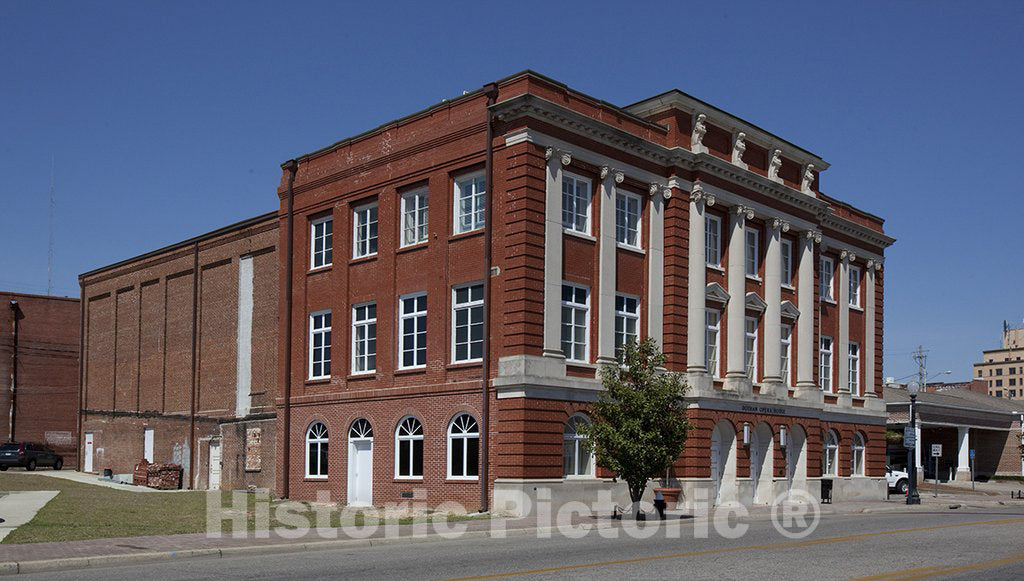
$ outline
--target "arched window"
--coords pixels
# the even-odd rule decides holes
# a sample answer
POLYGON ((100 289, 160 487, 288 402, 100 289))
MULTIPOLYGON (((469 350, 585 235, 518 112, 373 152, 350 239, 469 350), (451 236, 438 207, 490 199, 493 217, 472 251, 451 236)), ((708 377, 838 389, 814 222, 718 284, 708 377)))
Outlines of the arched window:
POLYGON ((577 415, 570 418, 565 426, 564 433, 563 462, 563 475, 568 476, 593 476, 593 458, 587 437, 579 433, 578 426, 590 424, 584 416, 577 415))
POLYGON ((448 428, 448 477, 455 479, 474 479, 478 478, 479 462, 479 428, 476 420, 469 413, 462 413, 455 417, 448 428))
POLYGON ((355 421, 350 428, 349 433, 349 440, 359 440, 372 439, 373 436, 372 427, 366 419, 360 418, 355 421))
POLYGON ((306 433, 306 478, 326 478, 328 475, 328 431, 325 425, 320 422, 314 422, 308 429, 306 433))
POLYGON ((422 425, 419 420, 414 417, 406 417, 400 423, 396 431, 396 478, 423 478, 423 464, 424 438, 422 425))
POLYGON ((827 476, 838 476, 838 438, 834 431, 828 430, 825 434, 825 441, 823 461, 823 473, 827 476))
POLYGON ((856 476, 863 476, 865 467, 864 459, 865 453, 865 444, 863 436, 859 433, 856 433, 853 438, 852 451, 852 466, 851 475, 856 476))

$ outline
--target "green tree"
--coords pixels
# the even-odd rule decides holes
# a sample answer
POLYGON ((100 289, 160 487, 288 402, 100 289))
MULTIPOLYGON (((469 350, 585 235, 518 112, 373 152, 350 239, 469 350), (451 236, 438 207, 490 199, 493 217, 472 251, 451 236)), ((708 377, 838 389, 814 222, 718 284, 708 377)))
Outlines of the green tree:
POLYGON ((686 416, 685 395, 687 387, 682 375, 663 370, 665 357, 654 341, 648 338, 638 343, 630 342, 624 346, 618 365, 605 366, 600 373, 604 389, 593 407, 594 423, 579 428, 589 439, 589 444, 595 453, 598 465, 612 471, 627 483, 635 515, 639 513, 639 502, 649 480, 664 475, 683 450, 690 426, 686 416))

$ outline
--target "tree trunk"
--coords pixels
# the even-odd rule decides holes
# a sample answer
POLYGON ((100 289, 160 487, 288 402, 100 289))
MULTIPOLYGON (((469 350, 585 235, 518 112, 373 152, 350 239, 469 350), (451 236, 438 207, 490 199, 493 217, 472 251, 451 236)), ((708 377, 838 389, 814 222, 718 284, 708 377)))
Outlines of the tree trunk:
POLYGON ((634 520, 637 520, 640 512, 640 502, 644 491, 646 487, 646 481, 639 483, 628 483, 632 504, 634 520))

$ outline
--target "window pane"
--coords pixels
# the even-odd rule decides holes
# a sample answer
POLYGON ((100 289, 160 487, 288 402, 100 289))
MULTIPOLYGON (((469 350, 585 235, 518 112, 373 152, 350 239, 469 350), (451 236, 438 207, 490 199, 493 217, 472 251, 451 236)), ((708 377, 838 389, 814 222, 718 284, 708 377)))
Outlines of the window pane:
POLYGON ((412 454, 413 469, 412 476, 422 476, 423 472, 423 449, 424 443, 422 439, 412 441, 412 445, 413 449, 412 454))
POLYGON ((410 467, 412 441, 399 441, 399 476, 411 476, 410 467))
POLYGON ((475 477, 479 475, 479 438, 473 437, 466 440, 467 449, 466 456, 466 475, 475 477))
POLYGON ((459 438, 452 438, 449 444, 451 447, 451 463, 450 470, 452 476, 464 476, 463 469, 464 455, 463 444, 463 440, 459 438))

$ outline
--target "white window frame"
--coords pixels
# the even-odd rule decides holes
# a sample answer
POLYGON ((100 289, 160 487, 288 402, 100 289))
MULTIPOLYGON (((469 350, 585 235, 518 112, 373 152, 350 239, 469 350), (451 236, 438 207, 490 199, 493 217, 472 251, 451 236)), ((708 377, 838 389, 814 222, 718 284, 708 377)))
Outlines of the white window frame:
POLYGON ((377 353, 376 349, 377 337, 377 303, 370 301, 352 306, 352 365, 351 374, 356 375, 372 374, 376 372, 376 359, 377 353), (367 315, 360 319, 360 310, 368 310, 371 306, 373 310, 372 317, 367 315), (358 339, 358 333, 360 329, 364 330, 363 339, 358 339), (361 344, 363 344, 364 352, 361 356, 358 352, 361 344), (372 341, 373 348, 372 352, 368 349, 372 341), (373 367, 369 365, 371 356, 373 360, 373 367), (372 337, 369 335, 372 329, 372 337))
POLYGON ((310 423, 306 430, 305 445, 305 478, 309 479, 322 480, 328 479, 329 473, 329 430, 324 422, 318 420, 310 423), (312 444, 316 446, 318 462, 318 469, 316 474, 311 473, 310 468, 310 445, 312 444), (321 453, 321 448, 326 448, 327 462, 327 466, 323 466, 320 461, 321 453), (321 426, 323 430, 317 430, 315 436, 313 427, 321 426))
POLYGON ((621 354, 624 345, 630 340, 639 341, 640 319, 640 298, 632 295, 622 294, 617 294, 615 298, 615 352, 617 359, 621 354), (631 304, 633 308, 630 310, 631 304))
POLYGON ((780 351, 781 355, 781 378, 784 386, 791 386, 791 373, 792 337, 793 325, 785 323, 781 325, 781 347, 780 351))
POLYGON ((472 358, 472 347, 474 342, 472 338, 472 329, 474 325, 472 317, 473 308, 481 307, 481 321, 476 324, 482 327, 483 309, 487 307, 483 293, 483 283, 468 283, 452 287, 452 300, 451 357, 453 363, 469 363, 482 362, 482 357, 472 358), (457 333, 458 329, 457 318, 459 310, 468 310, 468 318, 466 351, 467 359, 457 359, 457 333), (463 289, 471 289, 477 286, 481 288, 481 298, 477 300, 472 300, 472 290, 469 291, 469 301, 462 303, 457 302, 457 291, 463 289))
POLYGON ((429 237, 429 188, 423 187, 401 194, 401 217, 400 247, 408 247, 426 243, 429 237))
POLYGON ((824 456, 823 475, 836 477, 838 474, 838 462, 839 456, 838 437, 833 429, 826 430, 826 435, 824 447, 824 456))
POLYGON ((452 480, 458 480, 475 481, 479 479, 480 444, 480 430, 479 425, 475 417, 468 413, 460 413, 453 418, 448 427, 447 434, 447 479, 452 480), (475 439, 477 443, 477 465, 471 466, 477 471, 476 475, 467 475, 470 466, 468 458, 469 441, 475 439), (462 475, 454 474, 452 462, 454 446, 462 446, 462 475), (455 432, 457 424, 460 430, 476 430, 455 432), (472 424, 465 423, 467 418, 472 424))
POLYGON ((848 305, 854 308, 861 308, 861 269, 851 264, 848 268, 848 276, 849 290, 848 305))
POLYGON ((825 256, 820 256, 819 267, 819 291, 821 300, 835 302, 834 291, 834 282, 835 262, 831 257, 825 256))
POLYGON ((758 229, 748 226, 744 227, 744 266, 746 276, 751 278, 758 279, 760 263, 759 248, 760 237, 758 229))
POLYGON ((705 353, 704 359, 707 372, 713 377, 718 377, 719 373, 721 354, 720 346, 721 342, 720 325, 721 327, 721 312, 716 309, 706 309, 705 314, 705 353), (714 341, 708 340, 713 336, 714 341))
POLYGON ((819 342, 819 387, 826 393, 834 393, 834 387, 832 384, 832 378, 834 343, 833 338, 828 336, 821 336, 819 342), (828 345, 827 350, 825 347, 826 341, 828 345))
POLYGON ((309 380, 329 379, 331 376, 330 368, 331 364, 331 359, 330 354, 331 350, 332 328, 333 318, 330 310, 321 310, 309 314, 308 355, 308 362, 307 376, 309 380), (314 337, 317 335, 326 335, 326 343, 321 341, 321 354, 325 349, 328 355, 320 360, 322 373, 326 368, 327 373, 314 374, 314 368, 316 348, 314 346, 314 337), (316 326, 317 317, 322 317, 326 315, 329 320, 326 325, 316 326))
POLYGON ((586 178, 573 173, 563 172, 562 185, 562 221, 564 230, 590 235, 591 229, 592 201, 592 181, 586 178), (578 222, 582 221, 582 225, 578 222))
POLYGON ((427 315, 427 292, 422 292, 399 296, 398 360, 398 369, 420 369, 426 367, 427 315), (406 349, 406 341, 407 335, 405 326, 406 320, 412 320, 413 327, 412 336, 412 349, 406 349), (405 365, 405 356, 408 351, 412 351, 414 364, 410 365, 405 365), (407 301, 413 301, 412 311, 407 310, 407 301), (424 353, 422 363, 418 363, 417 359, 420 352, 424 353), (423 298, 423 304, 421 309, 419 303, 419 298, 423 298))
POLYGON ((851 394, 855 396, 860 395, 860 344, 856 342, 851 341, 848 346, 848 387, 851 394))
POLYGON ((333 216, 329 215, 310 221, 310 270, 330 267, 333 262, 333 216), (323 246, 318 252, 316 245, 318 239, 323 239, 323 246), (323 231, 319 236, 317 233, 317 227, 322 227, 323 231), (331 233, 326 232, 328 223, 330 226, 331 233), (318 265, 318 258, 322 261, 318 265))
POLYGON ((358 259, 377 255, 379 245, 379 203, 375 201, 358 206, 353 209, 353 258, 358 259), (360 232, 365 226, 365 232, 360 232))
POLYGON ((792 288, 793 272, 793 244, 791 240, 784 238, 780 239, 781 263, 782 285, 786 287, 792 288))
POLYGON ((589 438, 580 434, 576 426, 580 424, 590 424, 590 420, 582 414, 574 414, 567 421, 563 430, 563 477, 567 479, 580 478, 588 479, 595 477, 595 459, 593 451, 586 449, 589 438), (572 450, 571 463, 571 470, 566 470, 566 445, 571 442, 572 450), (586 455, 588 461, 585 471, 580 469, 580 459, 586 455))
POLYGON ((475 172, 456 177, 454 181, 453 225, 455 234, 462 234, 484 228, 485 212, 488 186, 485 182, 485 176, 483 172, 475 172), (461 203, 463 191, 466 187, 471 188, 468 195, 470 202, 470 212, 468 225, 462 224, 462 207, 461 203), (479 189, 482 184, 483 189, 479 189))
POLYGON ((718 268, 721 267, 721 254, 722 221, 721 217, 711 214, 705 214, 705 251, 706 265, 718 268))
POLYGON ((858 431, 854 435, 852 446, 851 469, 851 476, 865 476, 865 443, 864 438, 858 431))
POLYGON ((758 367, 757 363, 758 353, 757 345, 758 341, 758 318, 746 316, 744 320, 744 370, 748 378, 753 382, 757 383, 757 375, 758 367))
POLYGON ((395 480, 422 480, 426 458, 423 423, 416 416, 404 416, 399 422, 395 430, 395 480), (401 448, 404 442, 408 442, 409 453, 408 475, 402 475, 401 456, 401 448), (416 441, 420 441, 422 450, 420 472, 419 476, 414 474, 415 458, 414 450, 416 441), (411 428, 418 428, 418 433, 411 428))
POLYGON ((563 281, 562 285, 561 312, 561 323, 560 327, 563 335, 567 324, 570 328, 569 352, 566 352, 566 344, 564 340, 561 341, 561 348, 567 361, 589 363, 590 347, 590 313, 589 309, 590 291, 588 287, 563 281), (582 326, 584 332, 582 345, 575 340, 577 329, 582 326), (578 291, 582 291, 585 295, 583 303, 578 302, 576 295, 578 291), (571 289, 572 296, 570 300, 565 299, 566 288, 571 289), (577 356, 577 345, 582 347, 582 357, 577 356), (572 320, 567 321, 565 316, 568 308, 572 320), (582 317, 582 325, 579 322, 582 317))
POLYGON ((642 245, 642 226, 643 200, 640 196, 630 192, 618 191, 616 195, 615 205, 616 227, 615 236, 618 244, 631 248, 640 249, 642 245), (635 203, 635 214, 630 208, 635 203))

